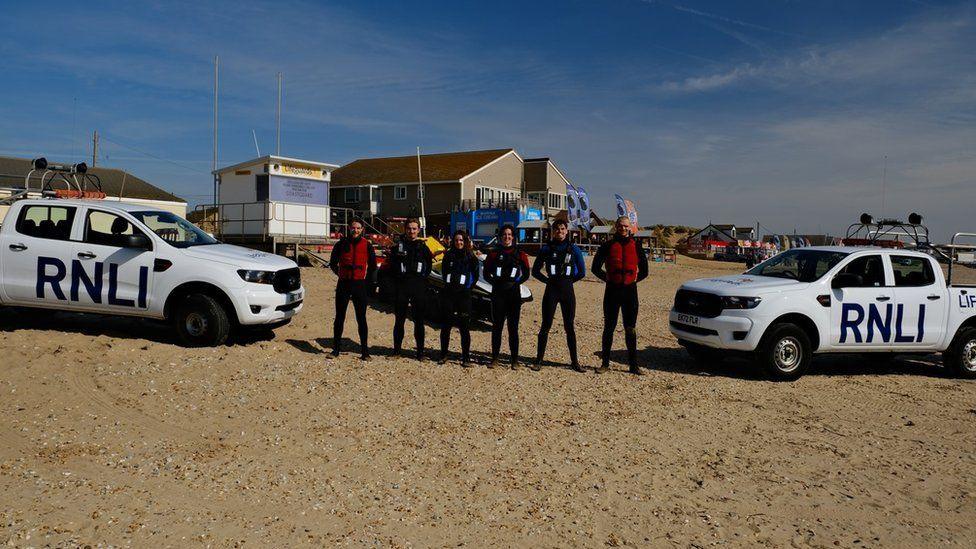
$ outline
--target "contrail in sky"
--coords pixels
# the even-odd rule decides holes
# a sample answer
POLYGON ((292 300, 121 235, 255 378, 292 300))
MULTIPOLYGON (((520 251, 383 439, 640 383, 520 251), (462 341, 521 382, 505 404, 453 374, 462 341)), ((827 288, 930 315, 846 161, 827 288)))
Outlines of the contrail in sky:
POLYGON ((703 18, 751 29, 774 33, 791 37, 799 37, 799 35, 783 31, 737 19, 702 11, 697 9, 675 4, 664 2, 657 0, 640 0, 643 2, 652 5, 656 5, 670 8, 677 11, 703 18))

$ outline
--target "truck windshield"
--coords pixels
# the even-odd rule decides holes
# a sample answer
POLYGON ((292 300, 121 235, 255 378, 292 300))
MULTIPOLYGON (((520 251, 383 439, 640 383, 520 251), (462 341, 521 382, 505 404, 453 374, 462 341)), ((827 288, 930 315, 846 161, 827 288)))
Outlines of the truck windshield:
POLYGON ((185 219, 172 213, 163 211, 132 212, 133 217, 142 222, 157 235, 169 244, 177 248, 185 248, 203 245, 217 244, 218 241, 185 219))
POLYGON ((802 249, 793 249, 779 254, 749 270, 747 274, 752 275, 793 279, 802 282, 812 282, 817 280, 849 254, 844 252, 802 249))

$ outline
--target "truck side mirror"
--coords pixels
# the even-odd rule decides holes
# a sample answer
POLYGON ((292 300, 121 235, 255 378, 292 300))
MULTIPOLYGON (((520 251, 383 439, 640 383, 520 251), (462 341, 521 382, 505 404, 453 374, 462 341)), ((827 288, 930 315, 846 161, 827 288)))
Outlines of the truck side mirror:
POLYGON ((141 234, 134 234, 130 235, 124 235, 122 239, 122 247, 132 249, 149 249, 150 247, 149 241, 147 237, 141 234))
POLYGON ((832 289, 839 289, 851 287, 863 287, 863 277, 859 275, 850 273, 840 273, 833 278, 831 285, 832 289))

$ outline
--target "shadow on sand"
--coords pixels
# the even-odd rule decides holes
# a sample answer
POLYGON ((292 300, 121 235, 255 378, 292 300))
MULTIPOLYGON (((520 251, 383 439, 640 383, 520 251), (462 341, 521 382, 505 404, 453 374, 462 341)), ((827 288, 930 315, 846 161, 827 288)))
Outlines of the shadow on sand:
MULTIPOLYGON (((929 377, 945 377, 940 355, 842 354, 816 355, 805 376, 907 375, 929 377)), ((664 348, 651 346, 638 351, 638 364, 649 372, 662 371, 687 375, 721 377, 760 381, 768 379, 759 366, 742 356, 730 357, 716 363, 702 364, 695 361, 684 349, 672 347, 664 348)), ((611 367, 627 364, 627 350, 613 350, 611 354, 611 367)), ((598 361, 601 354, 598 350, 592 354, 598 361)))

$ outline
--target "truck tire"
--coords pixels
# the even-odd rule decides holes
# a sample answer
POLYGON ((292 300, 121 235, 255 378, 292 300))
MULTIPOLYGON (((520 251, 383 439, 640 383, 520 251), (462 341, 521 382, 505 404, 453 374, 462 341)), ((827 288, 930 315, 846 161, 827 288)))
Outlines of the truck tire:
POLYGON ((788 323, 781 323, 770 327, 759 346, 757 353, 758 362, 764 368, 771 379, 775 381, 794 381, 803 375, 808 367, 812 357, 812 347, 808 336, 801 328, 794 324, 788 323))
POLYGON ((955 377, 967 379, 976 379, 976 327, 966 327, 959 330, 949 347, 943 353, 943 362, 948 375, 955 377))
POLYGON ((176 307, 173 319, 177 332, 185 345, 191 347, 218 346, 225 343, 231 331, 231 324, 227 313, 217 300, 210 296, 203 294, 190 294, 176 307))

